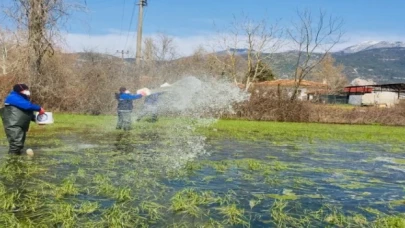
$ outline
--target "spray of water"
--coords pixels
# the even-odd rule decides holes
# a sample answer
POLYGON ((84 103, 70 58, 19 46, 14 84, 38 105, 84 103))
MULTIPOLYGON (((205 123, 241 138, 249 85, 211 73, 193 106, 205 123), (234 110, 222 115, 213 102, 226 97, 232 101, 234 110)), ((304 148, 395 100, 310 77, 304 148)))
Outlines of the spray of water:
MULTIPOLYGON (((167 128, 162 133, 167 137, 162 145, 164 148, 160 149, 159 153, 154 153, 153 161, 159 163, 162 168, 171 169, 179 168, 189 161, 205 155, 209 155, 209 152, 205 150, 205 137, 195 133, 196 127, 206 127, 217 121, 221 114, 225 112, 233 112, 233 104, 247 100, 249 95, 228 81, 222 81, 210 79, 199 79, 192 76, 188 76, 172 84, 168 87, 152 89, 152 93, 164 92, 159 96, 158 107, 159 116, 174 116, 173 120, 167 128)), ((156 148, 152 149, 156 152, 156 148)))
POLYGON ((244 101, 249 98, 249 95, 230 82, 223 80, 217 80, 209 79, 201 80, 192 76, 188 76, 174 83, 169 87, 160 88, 152 91, 152 93, 159 92, 164 92, 159 101, 159 112, 164 114, 171 113, 177 113, 178 115, 199 118, 203 117, 207 118, 211 117, 216 119, 222 112, 233 112, 232 104, 244 101))

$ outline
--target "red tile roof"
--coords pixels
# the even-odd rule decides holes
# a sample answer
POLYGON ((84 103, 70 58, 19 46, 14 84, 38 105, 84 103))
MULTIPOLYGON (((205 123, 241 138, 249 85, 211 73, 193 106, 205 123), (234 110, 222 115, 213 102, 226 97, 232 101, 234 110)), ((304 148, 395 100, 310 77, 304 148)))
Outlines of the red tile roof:
MULTIPOLYGON (((277 80, 267 81, 256 83, 255 84, 255 85, 264 86, 278 86, 278 85, 286 87, 292 87, 295 85, 296 81, 291 79, 279 79, 277 80)), ((327 85, 322 83, 312 81, 302 80, 300 84, 300 87, 312 87, 323 88, 327 87, 327 85)))

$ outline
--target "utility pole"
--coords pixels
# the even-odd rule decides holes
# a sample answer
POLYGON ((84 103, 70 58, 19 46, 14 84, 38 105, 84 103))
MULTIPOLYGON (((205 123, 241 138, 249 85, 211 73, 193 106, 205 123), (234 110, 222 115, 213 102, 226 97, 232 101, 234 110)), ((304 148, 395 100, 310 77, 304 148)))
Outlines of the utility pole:
POLYGON ((121 59, 124 60, 124 54, 127 54, 128 56, 129 52, 129 51, 124 52, 124 50, 119 51, 121 50, 117 50, 116 53, 121 53, 121 59))
POLYGON ((147 6, 147 0, 139 0, 138 6, 139 5, 138 24, 137 36, 136 55, 136 64, 138 65, 140 62, 141 58, 141 54, 142 34, 143 14, 143 7, 146 6, 147 6))

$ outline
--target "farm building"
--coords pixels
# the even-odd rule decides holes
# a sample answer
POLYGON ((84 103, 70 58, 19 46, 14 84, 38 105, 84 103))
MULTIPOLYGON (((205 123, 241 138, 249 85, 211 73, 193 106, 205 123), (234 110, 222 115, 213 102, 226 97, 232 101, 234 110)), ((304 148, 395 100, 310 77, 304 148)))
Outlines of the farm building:
MULTIPOLYGON (((297 99, 302 100, 312 100, 316 96, 327 91, 327 85, 322 83, 312 81, 302 80, 298 89, 298 94, 297 99)), ((266 81, 252 84, 254 88, 263 88, 276 89, 280 87, 281 89, 286 90, 289 96, 292 96, 293 90, 295 86, 296 81, 295 80, 287 79, 277 79, 279 80, 266 81)))
POLYGON ((388 84, 372 85, 350 86, 344 88, 344 91, 347 95, 349 104, 356 105, 369 106, 374 105, 388 107, 395 106, 393 105, 398 104, 400 99, 405 99, 405 83, 399 83, 395 84, 388 84))

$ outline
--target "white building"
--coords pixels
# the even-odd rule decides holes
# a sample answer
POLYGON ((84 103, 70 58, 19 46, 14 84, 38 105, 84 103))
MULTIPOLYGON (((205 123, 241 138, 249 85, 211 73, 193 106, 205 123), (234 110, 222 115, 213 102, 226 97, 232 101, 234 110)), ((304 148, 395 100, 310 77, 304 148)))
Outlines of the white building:
POLYGON ((345 87, 345 91, 348 95, 348 103, 353 105, 366 106, 374 106, 391 107, 399 103, 400 99, 404 99, 405 89, 405 83, 401 83, 397 84, 389 84, 375 85, 353 86, 345 87))

